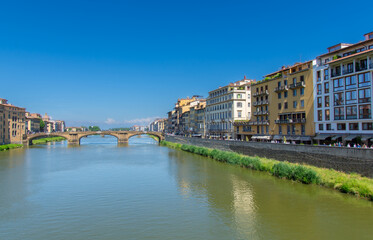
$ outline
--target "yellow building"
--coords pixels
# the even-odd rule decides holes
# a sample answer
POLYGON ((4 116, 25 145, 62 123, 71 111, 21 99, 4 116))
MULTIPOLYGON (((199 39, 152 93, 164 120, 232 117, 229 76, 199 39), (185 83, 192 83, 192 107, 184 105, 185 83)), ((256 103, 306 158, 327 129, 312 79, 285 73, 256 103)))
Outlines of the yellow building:
POLYGON ((266 75, 264 80, 252 84, 252 117, 251 121, 239 121, 235 122, 235 135, 237 139, 244 140, 262 140, 269 141, 271 140, 278 141, 311 142, 311 138, 315 133, 314 127, 313 86, 313 61, 309 61, 302 63, 298 63, 292 66, 284 67, 279 71, 266 75))
POLYGON ((1 144, 17 143, 21 144, 25 133, 25 108, 22 108, 9 104, 6 99, 0 99, 0 105, 2 109, 2 122, 1 127, 2 135, 1 144))

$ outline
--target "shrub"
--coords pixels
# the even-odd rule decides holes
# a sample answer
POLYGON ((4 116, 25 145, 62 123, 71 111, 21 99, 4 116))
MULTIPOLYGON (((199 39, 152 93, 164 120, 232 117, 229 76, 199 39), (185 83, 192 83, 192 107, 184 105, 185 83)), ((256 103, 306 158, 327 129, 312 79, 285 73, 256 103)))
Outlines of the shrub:
POLYGON ((288 164, 284 163, 280 162, 282 163, 278 163, 273 166, 273 175, 274 175, 280 178, 286 178, 291 179, 293 174, 293 168, 288 164))

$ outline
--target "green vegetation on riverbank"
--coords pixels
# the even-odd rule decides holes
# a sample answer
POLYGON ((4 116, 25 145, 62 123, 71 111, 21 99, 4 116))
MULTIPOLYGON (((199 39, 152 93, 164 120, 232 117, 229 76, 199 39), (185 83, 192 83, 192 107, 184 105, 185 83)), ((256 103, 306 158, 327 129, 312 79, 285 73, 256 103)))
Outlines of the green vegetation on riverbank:
POLYGON ((0 145, 0 151, 5 151, 11 149, 20 148, 24 146, 21 144, 7 144, 5 145, 0 145))
POLYGON ((63 137, 51 137, 47 138, 44 138, 33 140, 32 141, 33 144, 41 144, 49 142, 62 141, 67 140, 63 137))
POLYGON ((188 145, 162 141, 161 145, 201 155, 222 162, 238 165, 242 167, 250 168, 256 170, 268 172, 277 177, 301 182, 307 184, 312 183, 339 190, 340 192, 352 194, 356 196, 366 198, 373 201, 373 179, 367 178, 355 173, 349 174, 331 169, 320 168, 312 166, 279 161, 278 160, 263 158, 256 156, 255 157, 242 155, 237 153, 188 145))

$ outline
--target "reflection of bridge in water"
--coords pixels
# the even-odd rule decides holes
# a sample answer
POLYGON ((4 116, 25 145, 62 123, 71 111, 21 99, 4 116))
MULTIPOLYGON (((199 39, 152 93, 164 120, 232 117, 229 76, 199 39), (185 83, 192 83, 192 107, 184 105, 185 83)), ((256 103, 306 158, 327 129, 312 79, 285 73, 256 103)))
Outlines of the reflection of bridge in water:
POLYGON ((32 140, 49 137, 63 137, 67 140, 69 145, 80 145, 81 138, 86 137, 92 135, 108 135, 116 137, 118 141, 118 144, 128 143, 129 138, 134 136, 141 135, 145 134, 155 136, 159 142, 164 139, 163 133, 157 132, 130 131, 99 131, 95 132, 63 132, 43 133, 27 134, 22 143, 25 145, 32 145, 32 140))

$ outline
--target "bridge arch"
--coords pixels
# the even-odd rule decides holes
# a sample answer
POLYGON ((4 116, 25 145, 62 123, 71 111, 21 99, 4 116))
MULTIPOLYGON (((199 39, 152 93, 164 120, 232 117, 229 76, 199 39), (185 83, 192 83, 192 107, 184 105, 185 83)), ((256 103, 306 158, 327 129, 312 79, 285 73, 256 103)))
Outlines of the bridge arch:
POLYGON ((32 141, 34 140, 46 138, 51 137, 62 137, 68 140, 66 134, 62 133, 35 133, 37 134, 28 135, 27 139, 26 140, 27 145, 31 145, 33 144, 32 141))
POLYGON ((158 143, 160 143, 163 139, 163 137, 161 133, 147 132, 135 132, 137 133, 133 133, 128 135, 128 139, 134 136, 143 135, 150 135, 156 137, 158 139, 158 143))
POLYGON ((107 135, 115 137, 117 139, 118 143, 120 143, 120 139, 118 135, 114 133, 106 132, 88 132, 85 134, 80 134, 79 138, 78 136, 78 142, 80 146, 81 140, 82 138, 95 135, 107 135))

